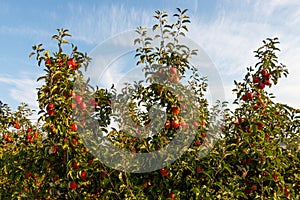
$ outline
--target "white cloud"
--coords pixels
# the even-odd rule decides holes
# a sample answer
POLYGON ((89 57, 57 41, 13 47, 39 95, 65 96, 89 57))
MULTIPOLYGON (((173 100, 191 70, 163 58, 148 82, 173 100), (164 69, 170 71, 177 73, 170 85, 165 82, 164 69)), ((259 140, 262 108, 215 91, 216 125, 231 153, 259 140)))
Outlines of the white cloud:
POLYGON ((11 98, 20 103, 23 102, 27 103, 30 106, 34 109, 38 109, 37 94, 36 88, 40 85, 36 82, 37 81, 25 76, 23 77, 14 77, 14 78, 7 76, 2 76, 4 75, 0 76, 0 82, 2 86, 6 86, 7 87, 9 92, 8 94, 11 98))
MULTIPOLYGON (((134 8, 128 9, 122 5, 114 5, 108 6, 106 5, 100 6, 76 5, 76 8, 73 4, 69 4, 69 10, 76 10, 72 16, 67 20, 66 25, 72 30, 75 39, 81 40, 89 44, 97 44, 105 39, 105 38, 109 38, 121 32, 129 30, 134 30, 140 25, 147 26, 152 25, 152 17, 148 17, 153 15, 152 11, 150 12, 143 10, 138 10, 134 8)), ((133 38, 127 38, 130 40, 133 42, 133 38)))
MULTIPOLYGON (((224 82, 227 100, 232 100, 234 96, 230 92, 234 88, 233 79, 241 81, 246 71, 246 67, 255 65, 257 61, 254 57, 253 51, 263 44, 260 42, 268 37, 279 37, 281 43, 278 47, 283 50, 279 55, 279 61, 286 64, 291 73, 286 80, 280 80, 278 85, 273 90, 278 101, 300 108, 300 103, 296 100, 300 99, 300 94, 292 91, 299 91, 300 87, 298 81, 300 75, 299 71, 300 63, 299 57, 300 51, 299 28, 294 27, 291 32, 289 25, 299 23, 298 20, 292 20, 300 15, 300 7, 290 8, 294 5, 300 5, 295 1, 276 1, 270 5, 262 3, 255 4, 254 8, 239 6, 241 3, 232 7, 237 6, 242 9, 231 10, 231 12, 225 12, 221 6, 218 18, 215 18, 209 22, 204 21, 196 16, 192 16, 192 22, 188 36, 203 47, 203 48, 215 64, 224 82), (269 13, 264 13, 265 7, 270 7, 269 13), (290 13, 286 11, 287 9, 295 11, 290 13), (260 19, 256 16, 262 16, 266 18, 260 19), (288 26, 283 23, 291 22, 288 26)), ((265 2, 274 2, 272 1, 262 1, 265 2)))
MULTIPOLYGON (((300 97, 296 92, 292 93, 291 91, 299 91, 298 77, 300 76, 298 70, 300 63, 298 58, 300 53, 299 27, 300 11, 300 2, 296 0, 275 0, 273 1, 249 1, 245 2, 237 1, 227 1, 228 5, 222 1, 217 6, 217 15, 212 17, 209 21, 205 21, 198 15, 191 16, 192 22, 188 36, 203 48, 216 66, 222 78, 226 97, 231 101, 234 97, 231 90, 235 87, 233 84, 233 79, 241 81, 246 71, 246 67, 255 65, 257 61, 254 57, 253 51, 263 44, 261 40, 278 36, 281 42, 279 46, 283 51, 279 54, 279 60, 286 64, 291 73, 287 80, 281 80, 274 90, 278 100, 296 107, 300 107, 300 103, 297 101, 300 97)), ((78 8, 76 14, 68 20, 69 26, 76 38, 90 44, 96 44, 103 40, 126 30, 130 30, 135 29, 137 25, 148 26, 153 25, 152 19, 153 11, 137 10, 134 8, 128 8, 121 5, 111 5, 113 6, 94 7, 82 6, 78 8)), ((121 69, 114 68, 111 72, 106 73, 104 82, 107 84, 117 80, 125 74, 121 69)), ((125 48, 129 48, 134 37, 128 37, 128 39, 117 42, 125 48)), ((103 60, 110 60, 108 54, 103 54, 103 60)), ((75 9, 71 4, 69 9, 75 9)), ((114 63, 119 65, 122 63, 114 63)))

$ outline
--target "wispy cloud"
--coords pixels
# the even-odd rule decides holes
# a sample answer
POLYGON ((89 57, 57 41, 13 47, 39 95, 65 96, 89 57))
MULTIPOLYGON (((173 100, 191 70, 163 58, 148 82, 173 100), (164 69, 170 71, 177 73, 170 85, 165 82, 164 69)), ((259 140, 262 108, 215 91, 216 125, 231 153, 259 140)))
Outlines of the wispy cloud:
POLYGON ((107 5, 98 6, 80 5, 75 7, 73 4, 69 4, 69 10, 73 10, 76 9, 76 12, 67 19, 66 25, 71 29, 74 34, 74 38, 80 40, 89 44, 97 44, 105 39, 113 36, 119 33, 124 31, 136 29, 138 25, 148 26, 153 24, 151 22, 152 18, 153 12, 148 11, 144 10, 138 10, 135 8, 129 8, 119 4, 109 6, 107 5))
POLYGON ((13 77, 1 75, 0 78, 0 82, 3 88, 7 88, 8 92, 8 95, 17 102, 19 103, 24 102, 26 103, 34 109, 38 109, 37 94, 36 88, 40 85, 36 82, 35 78, 34 80, 28 77, 29 76, 17 77, 13 77))
POLYGON ((300 50, 299 29, 295 28, 291 34, 290 25, 300 23, 295 18, 299 19, 300 7, 292 7, 295 5, 299 5, 298 1, 263 1, 264 3, 258 3, 262 1, 257 1, 254 5, 250 0, 248 4, 242 3, 237 3, 228 13, 228 8, 219 5, 219 16, 208 22, 202 20, 196 16, 192 17, 191 31, 188 36, 200 44, 210 57, 215 64, 224 82, 226 96, 230 102, 235 97, 228 88, 234 88, 233 79, 242 80, 242 76, 246 71, 246 67, 255 65, 257 61, 254 57, 253 51, 263 44, 260 42, 268 37, 279 37, 281 44, 278 46, 282 49, 282 53, 279 53, 279 60, 287 65, 291 74, 287 80, 282 80, 276 88, 272 90, 278 98, 277 99, 282 102, 296 107, 300 107, 300 103, 295 99, 300 99, 300 94, 290 92, 292 91, 299 91, 298 77, 300 76, 299 69, 300 65, 299 58, 300 50), (295 12, 287 12, 287 8, 290 11, 291 9, 295 12), (260 20, 257 16, 263 17, 260 20), (272 3, 265 3, 266 2, 274 2, 272 3))

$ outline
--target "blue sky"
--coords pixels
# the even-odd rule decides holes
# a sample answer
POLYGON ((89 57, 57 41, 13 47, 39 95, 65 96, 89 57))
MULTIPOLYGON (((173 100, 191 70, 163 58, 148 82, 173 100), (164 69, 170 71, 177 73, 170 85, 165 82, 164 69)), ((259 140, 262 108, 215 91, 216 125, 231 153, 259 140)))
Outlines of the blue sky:
POLYGON ((279 37, 281 43, 278 47, 282 50, 279 56, 280 61, 288 66, 290 73, 287 79, 282 79, 276 87, 270 91, 275 93, 278 101, 295 107, 300 108, 300 86, 299 82, 300 74, 300 2, 296 0, 272 0, 268 1, 256 0, 213 0, 209 1, 203 0, 178 1, 172 0, 149 0, 95 1, 91 0, 83 1, 32 1, 0 0, 0 100, 9 104, 14 108, 21 102, 29 103, 31 108, 37 108, 36 96, 37 78, 44 72, 38 67, 34 58, 28 58, 32 45, 43 43, 46 48, 53 49, 55 44, 50 39, 52 35, 56 33, 57 28, 68 28, 73 35, 72 42, 78 46, 80 51, 89 53, 99 44, 120 33, 132 30, 139 26, 152 26, 154 22, 152 17, 156 9, 165 10, 172 15, 177 7, 190 9, 188 14, 191 18, 190 30, 187 36, 200 45, 210 58, 216 67, 222 79, 227 101, 233 100, 234 96, 231 91, 234 87, 233 80, 241 80, 247 67, 256 63, 253 52, 261 45, 261 41, 268 37, 279 37))

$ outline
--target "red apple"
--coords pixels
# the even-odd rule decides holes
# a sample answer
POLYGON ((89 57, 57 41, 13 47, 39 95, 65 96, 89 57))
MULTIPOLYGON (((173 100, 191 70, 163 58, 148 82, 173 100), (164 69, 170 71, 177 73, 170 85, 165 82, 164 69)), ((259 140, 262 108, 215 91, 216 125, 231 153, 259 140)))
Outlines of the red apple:
POLYGON ((53 116, 55 113, 55 111, 53 110, 48 110, 47 112, 49 116, 53 116))
POLYGON ((269 73, 267 73, 263 76, 267 79, 270 79, 271 78, 271 74, 269 73))
POLYGON ((102 170, 101 172, 101 176, 104 177, 108 174, 107 173, 106 170, 102 170))
POLYGON ((91 158, 88 162, 88 166, 91 166, 93 162, 93 160, 91 158))
POLYGON ((271 81, 268 79, 269 80, 265 80, 264 83, 266 85, 271 85, 271 81))
POLYGON ((265 78, 267 76, 268 72, 266 69, 263 69, 261 72, 261 73, 265 78))
POLYGON ((254 96, 252 92, 248 92, 250 93, 247 93, 247 98, 249 99, 253 99, 254 96))
POLYGON ((75 109, 76 108, 76 104, 71 104, 69 105, 71 109, 75 109))
POLYGON ((174 115, 178 115, 179 113, 179 108, 177 107, 172 107, 172 110, 174 115))
POLYGON ((31 172, 26 172, 25 174, 25 178, 30 178, 31 176, 31 172))
POLYGON ((21 128, 19 126, 18 123, 15 123, 14 126, 14 128, 19 129, 21 128))
POLYGON ((197 171, 198 173, 202 173, 203 171, 203 169, 199 166, 197 166, 197 171))
POLYGON ((53 153, 56 153, 58 149, 58 146, 54 146, 52 150, 53 153))
POLYGON ((201 141, 199 140, 197 141, 195 141, 194 144, 196 146, 200 146, 201 145, 201 141))
POLYGON ((247 101, 248 100, 247 95, 243 95, 242 98, 243 101, 247 101))
POLYGON ((8 137, 9 136, 5 133, 3 136, 4 139, 7 139, 8 137))
POLYGON ((53 110, 55 108, 55 104, 51 102, 50 102, 47 107, 47 110, 53 110))
POLYGON ((78 95, 76 96, 75 97, 75 101, 79 104, 83 103, 82 102, 82 97, 78 95))
POLYGON ((172 74, 176 75, 177 73, 177 69, 175 67, 171 67, 173 68, 170 68, 169 72, 172 74))
POLYGON ((253 79, 253 83, 259 83, 260 81, 259 77, 254 77, 253 79))
POLYGON ((74 58, 69 59, 66 63, 67 65, 70 69, 77 69, 77 64, 74 58))
POLYGON ((201 134, 203 138, 206 138, 207 134, 206 136, 206 133, 203 133, 201 134))
POLYGON ((169 129, 171 127, 171 123, 170 120, 167 120, 165 124, 165 129, 169 129))
POLYGON ((73 131, 77 131, 77 123, 76 125, 75 123, 71 125, 71 130, 73 131))
POLYGON ((175 198, 175 194, 174 193, 170 193, 169 195, 168 193, 168 197, 174 199, 175 198))
POLYGON ((72 139, 75 145, 78 145, 78 140, 75 138, 72 139))
POLYGON ((28 133, 32 132, 32 128, 28 128, 26 132, 28 133))
POLYGON ((82 110, 86 110, 86 104, 83 102, 81 102, 80 105, 80 107, 82 110))
POLYGON ((74 169, 78 169, 79 165, 77 162, 74 162, 72 166, 73 166, 74 169))
POLYGON ((250 188, 254 191, 258 190, 257 189, 257 185, 254 185, 250 188))
POLYGON ((177 119, 175 120, 173 120, 171 124, 173 128, 177 129, 180 125, 180 121, 177 119))
POLYGON ((86 180, 87 176, 87 174, 84 170, 83 172, 82 170, 81 175, 82 180, 86 180))
POLYGON ((199 126, 199 123, 195 121, 195 122, 192 123, 194 127, 195 126, 199 126))
POLYGON ((71 190, 75 190, 77 188, 77 184, 73 181, 69 183, 71 184, 69 186, 71 190))
POLYGON ((45 61, 45 65, 48 66, 51 64, 51 59, 50 61, 49 59, 45 61))
POLYGON ((166 169, 160 169, 160 172, 162 176, 167 176, 168 174, 168 170, 166 169))
POLYGON ((32 139, 32 136, 29 134, 27 134, 26 137, 28 139, 32 139))
POLYGON ((261 85, 260 83, 258 87, 260 88, 258 89, 264 89, 265 88, 265 84, 261 83, 261 85))

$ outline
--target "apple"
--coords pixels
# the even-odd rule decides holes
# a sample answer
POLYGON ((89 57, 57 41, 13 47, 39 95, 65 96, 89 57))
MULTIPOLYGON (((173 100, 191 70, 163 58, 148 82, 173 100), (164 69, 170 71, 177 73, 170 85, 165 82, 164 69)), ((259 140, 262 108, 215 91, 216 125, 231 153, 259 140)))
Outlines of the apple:
POLYGON ((173 80, 174 83, 178 83, 180 80, 179 76, 175 76, 173 80))
POLYGON ((253 99, 254 96, 252 92, 248 92, 250 93, 247 93, 247 98, 249 99, 253 99))
POLYGON ((273 172, 272 176, 275 181, 277 181, 278 177, 278 175, 274 173, 273 172))
POLYGON ((101 172, 101 176, 104 177, 108 174, 107 173, 106 170, 102 170, 101 172))
POLYGON ((263 69, 261 72, 261 73, 265 78, 267 76, 268 72, 266 69, 263 69))
POLYGON ((26 132, 28 133, 32 132, 32 128, 28 128, 26 132))
POLYGON ((69 105, 71 109, 75 109, 76 108, 76 104, 71 104, 69 105))
POLYGON ((247 101, 248 100, 247 95, 243 95, 242 98, 243 101, 247 101))
POLYGON ((267 73, 263 76, 267 79, 270 79, 271 75, 270 73, 267 73))
POLYGON ((166 169, 160 169, 160 172, 162 176, 167 176, 168 174, 168 170, 166 169))
POLYGON ((259 124, 258 122, 257 127, 260 131, 264 126, 264 124, 260 123, 259 124))
POLYGON ((59 67, 62 67, 63 66, 63 62, 61 61, 59 61, 58 64, 59 67))
POLYGON ((19 126, 18 123, 15 123, 14 126, 14 128, 19 129, 21 128, 19 126))
POLYGON ((206 138, 207 134, 206 136, 206 133, 203 133, 201 134, 203 138, 206 138))
POLYGON ((82 180, 86 180, 87 176, 87 174, 84 170, 83 172, 82 170, 81 175, 82 180))
POLYGON ((53 153, 56 153, 58 149, 58 146, 54 146, 52 150, 53 153))
POLYGON ((78 145, 78 140, 75 138, 72 139, 75 145, 78 145))
POLYGON ((169 129, 171 127, 171 123, 170 120, 167 120, 165 124, 165 129, 169 129))
POLYGON ((69 59, 66 63, 67 65, 70 69, 77 69, 77 64, 74 58, 69 59))
POLYGON ((158 91, 157 89, 158 95, 161 95, 162 89, 162 87, 158 87, 158 91))
POLYGON ((258 190, 257 189, 257 185, 254 185, 250 188, 254 191, 258 190))
POLYGON ((199 123, 195 121, 191 124, 194 126, 199 126, 199 123))
POLYGON ((4 139, 8 139, 8 135, 5 133, 3 136, 4 139))
POLYGON ((72 166, 73 166, 74 169, 78 169, 79 165, 77 162, 74 162, 72 166))
POLYGON ((259 77, 254 77, 253 79, 253 83, 259 83, 260 81, 259 77))
POLYGON ((197 173, 202 173, 203 171, 203 169, 199 166, 197 166, 197 173))
POLYGON ((268 79, 269 80, 265 80, 264 83, 266 85, 271 85, 271 81, 268 79))
POLYGON ((27 179, 31 177, 31 172, 26 172, 25 174, 25 178, 27 178, 27 179))
POLYGON ((269 134, 266 133, 265 135, 265 139, 268 140, 269 138, 269 134))
POLYGON ((34 180, 35 179, 37 178, 37 174, 35 174, 32 176, 34 180))
POLYGON ((284 196, 287 198, 291 198, 290 197, 291 194, 286 192, 285 194, 284 192, 284 196))
POLYGON ((69 183, 71 184, 69 186, 71 190, 75 190, 77 188, 77 184, 73 181, 69 183))
POLYGON ((201 142, 202 141, 198 140, 194 142, 195 147, 196 146, 200 146, 201 144, 201 142))
POLYGON ((175 198, 175 194, 174 193, 170 193, 169 192, 168 197, 174 199, 175 198))
POLYGON ((51 59, 50 61, 49 59, 45 61, 45 65, 48 66, 51 64, 51 59))
POLYGON ((75 97, 76 95, 74 91, 72 89, 69 94, 71 95, 69 96, 75 97))
POLYGON ((83 103, 82 102, 82 97, 78 95, 75 96, 75 101, 79 104, 83 103))
POLYGON ((177 129, 180 125, 180 121, 177 119, 175 120, 173 120, 171 124, 173 128, 177 129))
POLYGON ((55 113, 55 111, 53 110, 47 110, 47 112, 49 116, 53 116, 55 113))
POLYGON ((178 115, 179 113, 179 108, 177 107, 172 107, 172 110, 174 115, 178 115))
POLYGON ((79 105, 82 110, 86 110, 86 104, 83 102, 81 102, 80 105, 79 105))
POLYGON ((47 110, 53 110, 55 108, 55 104, 51 102, 50 102, 47 107, 47 110))
POLYGON ((91 166, 93 162, 93 159, 90 159, 88 162, 88 166, 91 166))
POLYGON ((12 143, 13 141, 11 137, 8 137, 7 140, 8 143, 12 143))
POLYGON ((32 136, 29 134, 27 134, 26 137, 28 139, 32 139, 32 136))
POLYGON ((71 130, 73 131, 77 131, 77 123, 76 125, 75 123, 71 125, 71 130))
POLYGON ((258 87, 260 88, 258 89, 264 89, 265 88, 265 84, 261 83, 261 85, 260 83, 258 87))
POLYGON ((177 69, 175 67, 171 67, 169 71, 170 73, 176 75, 177 73, 177 69))

